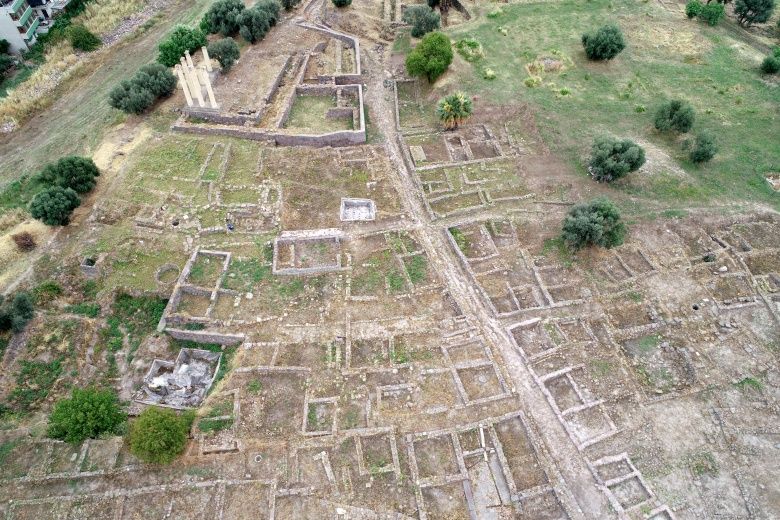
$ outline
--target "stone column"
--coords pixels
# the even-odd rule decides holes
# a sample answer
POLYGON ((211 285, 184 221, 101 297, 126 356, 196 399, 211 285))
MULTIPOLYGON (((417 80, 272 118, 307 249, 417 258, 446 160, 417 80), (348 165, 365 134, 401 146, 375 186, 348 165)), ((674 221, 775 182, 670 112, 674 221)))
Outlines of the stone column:
POLYGON ((184 93, 188 107, 193 107, 193 100, 189 88, 188 83, 185 77, 184 73, 180 64, 175 65, 175 70, 178 77, 179 86, 181 87, 184 93))
POLYGON ((202 51, 204 62, 206 66, 206 71, 208 72, 212 72, 212 66, 210 57, 206 46, 203 46, 201 49, 202 51))
POLYGON ((202 68, 198 68, 197 71, 201 78, 202 82, 205 86, 211 107, 215 109, 218 108, 208 73, 202 68))

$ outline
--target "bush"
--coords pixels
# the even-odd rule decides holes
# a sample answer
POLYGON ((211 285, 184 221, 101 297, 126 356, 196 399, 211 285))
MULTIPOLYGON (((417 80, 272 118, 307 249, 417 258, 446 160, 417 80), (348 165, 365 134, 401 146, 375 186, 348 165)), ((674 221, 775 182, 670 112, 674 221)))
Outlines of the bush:
POLYGON ((209 55, 218 60, 224 72, 229 71, 232 66, 239 57, 240 53, 238 46, 234 40, 228 37, 209 44, 208 49, 209 55))
POLYGON ((780 71, 780 58, 773 56, 766 56, 762 62, 760 68, 763 73, 768 74, 774 74, 780 71))
POLYGON ((276 0, 260 0, 252 7, 255 9, 259 9, 265 11, 269 18, 269 22, 271 26, 275 26, 279 19, 281 7, 280 3, 276 0))
POLYGON ((37 245, 35 239, 31 233, 25 231, 11 235, 11 237, 14 242, 16 246, 18 251, 23 252, 28 252, 34 250, 37 245))
POLYGON ((588 58, 592 60, 611 60, 621 52, 625 47, 625 42, 621 30, 615 24, 610 24, 602 27, 594 32, 582 34, 582 43, 588 58))
POLYGON ((699 17, 711 26, 715 26, 725 17, 725 9, 723 4, 717 3, 709 3, 704 5, 699 15, 699 17))
POLYGON ((281 3, 285 10, 289 11, 296 7, 300 2, 302 0, 281 0, 281 3))
POLYGON ((8 40, 4 39, 0 39, 0 54, 8 54, 10 50, 10 43, 8 40))
POLYGON ((70 25, 67 30, 67 35, 74 49, 88 52, 96 49, 102 45, 102 41, 85 27, 81 25, 70 25))
POLYGON ((219 33, 226 37, 235 34, 239 29, 239 17, 246 8, 241 0, 217 0, 209 9, 204 16, 202 25, 206 27, 208 32, 212 34, 219 33))
POLYGON ((174 91, 177 80, 171 71, 163 65, 158 63, 153 63, 142 67, 131 80, 124 80, 109 93, 109 101, 111 106, 127 113, 140 114, 150 107, 157 98, 169 96, 174 91))
POLYGON ((45 224, 50 226, 63 225, 68 225, 70 216, 73 210, 80 205, 80 200, 77 193, 72 188, 64 188, 60 186, 52 186, 38 193, 32 200, 30 204, 30 210, 32 217, 40 220, 45 224))
POLYGON ((437 115, 447 130, 456 128, 472 115, 473 109, 472 100, 460 92, 447 96, 439 101, 437 108, 437 115))
POLYGON ((420 38, 426 34, 440 28, 440 15, 427 5, 414 5, 406 8, 403 14, 403 21, 412 26, 411 35, 416 38, 420 38))
POLYGON ((420 42, 407 56, 405 65, 408 73, 412 76, 425 76, 431 84, 447 70, 453 59, 453 53, 450 41, 447 36, 439 32, 434 32, 425 35, 420 42))
POLYGON ((688 18, 690 19, 694 18, 700 14, 703 8, 703 4, 698 0, 691 0, 687 2, 685 8, 685 12, 688 18))
POLYGON ((154 103, 155 97, 148 89, 143 88, 126 79, 110 91, 109 98, 111 106, 127 113, 141 114, 154 103))
POLYGON ((608 199, 600 198, 585 204, 580 204, 573 207, 565 217, 562 228, 562 237, 565 243, 575 250, 588 246, 596 246, 610 248, 618 246, 623 243, 627 230, 618 210, 608 199))
POLYGON ((689 103, 678 100, 672 100, 661 105, 656 112, 654 122, 655 128, 661 131, 675 130, 681 133, 686 133, 692 128, 695 118, 695 113, 693 108, 689 103))
POLYGON ((738 22, 742 25, 748 27, 756 23, 765 23, 771 16, 775 6, 775 0, 735 0, 734 12, 737 17, 738 22))
POLYGON ((32 299, 28 293, 24 292, 18 292, 10 302, 5 302, 0 309, 0 331, 4 332, 10 330, 16 333, 21 332, 34 315, 34 305, 32 299))
POLYGON ((45 166, 39 175, 40 180, 46 184, 60 186, 64 188, 70 188, 81 194, 86 193, 92 190, 96 183, 96 177, 101 174, 94 162, 88 158, 76 156, 69 156, 60 159, 55 163, 51 163, 45 166))
POLYGON ((693 148, 690 153, 690 159, 695 163, 701 163, 709 161, 714 157, 718 150, 718 148, 712 136, 707 133, 700 133, 697 137, 693 148))
POLYGON ((14 67, 15 63, 14 59, 10 56, 5 54, 0 54, 0 79, 2 79, 8 71, 9 71, 14 67))
POLYGON ((332 0, 332 4, 333 3, 335 7, 340 8, 349 6, 352 2, 352 0, 332 0))
POLYGON ((630 140, 619 141, 611 138, 598 138, 593 145, 591 158, 589 164, 589 170, 594 179, 600 182, 609 182, 624 177, 627 173, 638 170, 645 162, 645 154, 642 148, 630 140))
POLYGON ((50 416, 47 435, 51 438, 62 440, 71 443, 80 443, 89 438, 95 439, 102 434, 116 434, 128 416, 122 411, 116 392, 110 390, 84 389, 73 388, 70 399, 61 399, 56 403, 50 416))
POLYGON ((264 9, 258 9, 254 8, 245 10, 238 16, 239 30, 240 35, 248 42, 253 43, 264 38, 271 26, 269 14, 264 9))
POLYGON ((192 53, 201 47, 206 45, 207 41, 205 34, 199 29, 193 29, 183 25, 177 25, 169 36, 159 44, 158 48, 159 52, 157 60, 159 63, 167 67, 172 67, 179 63, 182 56, 188 51, 192 53))
POLYGON ((130 450, 135 456, 147 462, 161 464, 167 464, 171 462, 183 452, 187 442, 189 430, 194 417, 190 414, 177 415, 173 410, 155 407, 150 407, 145 409, 133 423, 130 428, 129 437, 130 450))

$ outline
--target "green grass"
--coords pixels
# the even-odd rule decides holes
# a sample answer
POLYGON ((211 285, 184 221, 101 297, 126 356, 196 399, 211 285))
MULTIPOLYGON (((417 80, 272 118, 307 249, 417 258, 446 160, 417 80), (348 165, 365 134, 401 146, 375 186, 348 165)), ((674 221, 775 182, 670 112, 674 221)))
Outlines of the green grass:
POLYGON ((91 318, 96 318, 99 314, 101 309, 99 304, 86 302, 67 306, 65 310, 70 313, 81 315, 91 318))
POLYGON ((574 262, 574 257, 570 248, 566 244, 564 240, 560 235, 559 237, 545 239, 541 253, 544 256, 555 255, 560 263, 565 267, 571 267, 574 262))
POLYGON ((595 136, 609 133, 646 141, 666 155, 685 172, 682 177, 656 165, 654 175, 645 178, 636 173, 613 185, 613 190, 642 199, 639 203, 708 203, 748 200, 780 208, 780 200, 764 180, 765 173, 780 169, 780 150, 776 140, 780 130, 777 88, 768 84, 757 71, 757 62, 734 48, 734 41, 720 28, 710 28, 668 12, 653 2, 643 3, 620 0, 596 0, 585 2, 567 0, 551 3, 502 5, 503 13, 494 19, 478 18, 449 31, 452 39, 476 38, 486 51, 480 64, 498 71, 496 80, 483 80, 480 67, 472 67, 455 81, 466 94, 476 94, 493 104, 516 104, 519 98, 536 108, 538 126, 547 144, 584 176, 589 147, 595 136), (691 163, 679 142, 652 129, 652 113, 665 98, 687 99, 696 109, 697 117, 693 133, 706 129, 716 136, 720 152, 712 162, 699 167, 691 163), (580 43, 581 33, 608 20, 617 22, 622 28, 629 45, 616 59, 608 63, 587 62, 580 43), (557 54, 563 57, 565 69, 558 73, 542 73, 542 84, 536 88, 524 88, 525 66, 540 57, 557 54), (666 48, 647 31, 652 27, 667 31, 669 40, 675 41, 677 33, 684 30, 693 35, 693 43, 681 49, 666 48), (507 28, 507 37, 498 32, 498 25, 507 28), (635 111, 639 104, 647 107, 645 114, 635 111), (559 96, 563 87, 571 93, 564 97, 559 96))
POLYGON ((9 396, 8 402, 16 409, 22 412, 30 411, 46 398, 62 372, 62 359, 57 359, 49 363, 38 361, 20 361, 20 368, 16 378, 16 386, 9 396))
POLYGON ((7 77, 0 82, 0 98, 3 98, 7 96, 9 91, 13 89, 28 79, 36 69, 36 66, 29 66, 23 63, 16 66, 17 71, 13 76, 7 77))
POLYGON ((207 433, 211 433, 221 431, 230 428, 233 424, 234 421, 233 418, 226 418, 220 419, 206 418, 201 420, 198 424, 198 429, 202 432, 207 433))
POLYGON ((706 475, 713 476, 717 476, 719 472, 719 468, 716 460, 711 452, 703 452, 701 453, 695 454, 689 457, 689 465, 694 475, 698 477, 706 475))
POLYGON ((55 299, 63 294, 63 290, 59 283, 53 280, 48 280, 36 286, 32 291, 33 296, 37 305, 44 305, 55 299))
POLYGON ((352 120, 343 118, 333 119, 329 119, 325 117, 328 109, 336 107, 335 96, 329 95, 308 95, 304 96, 296 96, 291 109, 289 117, 285 125, 286 128, 300 129, 320 133, 352 129, 352 120))
POLYGON ((464 233, 460 229, 456 227, 452 227, 448 229, 456 244, 463 254, 467 254, 469 247, 469 243, 468 239, 464 233))
POLYGON ((410 258, 405 264, 407 272, 412 283, 415 284, 421 283, 427 280, 427 260, 425 256, 421 255, 417 255, 410 258))
POLYGON ((759 380, 753 377, 747 377, 743 378, 734 384, 735 387, 743 391, 750 389, 761 392, 760 391, 764 388, 764 384, 759 380))
POLYGON ((656 335, 649 336, 644 336, 638 340, 637 344, 639 351, 643 354, 649 354, 653 352, 659 346, 660 342, 660 337, 656 335))
POLYGON ((271 267, 265 264, 255 257, 247 260, 232 260, 226 275, 223 280, 223 287, 230 289, 247 291, 252 290, 254 286, 271 277, 271 267))

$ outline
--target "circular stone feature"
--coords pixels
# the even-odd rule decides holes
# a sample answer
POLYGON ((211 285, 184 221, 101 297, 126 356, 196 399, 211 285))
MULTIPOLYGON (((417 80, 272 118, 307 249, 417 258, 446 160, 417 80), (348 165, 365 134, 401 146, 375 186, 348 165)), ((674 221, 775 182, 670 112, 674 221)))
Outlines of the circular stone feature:
POLYGON ((174 283, 178 278, 180 270, 178 266, 174 264, 163 264, 157 271, 155 275, 155 279, 159 284, 168 285, 174 283))

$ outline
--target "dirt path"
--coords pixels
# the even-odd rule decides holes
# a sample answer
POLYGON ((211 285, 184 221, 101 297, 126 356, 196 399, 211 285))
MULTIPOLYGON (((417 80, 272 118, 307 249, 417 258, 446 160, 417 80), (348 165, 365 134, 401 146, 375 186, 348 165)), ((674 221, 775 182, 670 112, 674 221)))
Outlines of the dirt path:
POLYGON ((365 98, 371 113, 372 123, 383 129, 386 137, 385 148, 397 174, 392 178, 405 210, 412 219, 411 227, 419 232, 421 243, 432 265, 442 278, 451 295, 464 312, 471 317, 482 331, 499 349, 508 367, 514 388, 519 396, 525 411, 535 422, 574 497, 563 496, 575 518, 616 518, 605 496, 598 488, 583 458, 569 438, 519 355, 515 350, 501 324, 491 313, 479 296, 468 275, 461 267, 446 239, 446 227, 432 222, 413 180, 413 175, 403 159, 394 120, 394 109, 389 89, 383 87, 382 65, 389 57, 389 49, 385 49, 384 55, 366 49, 363 56, 367 68, 372 71, 365 98))

